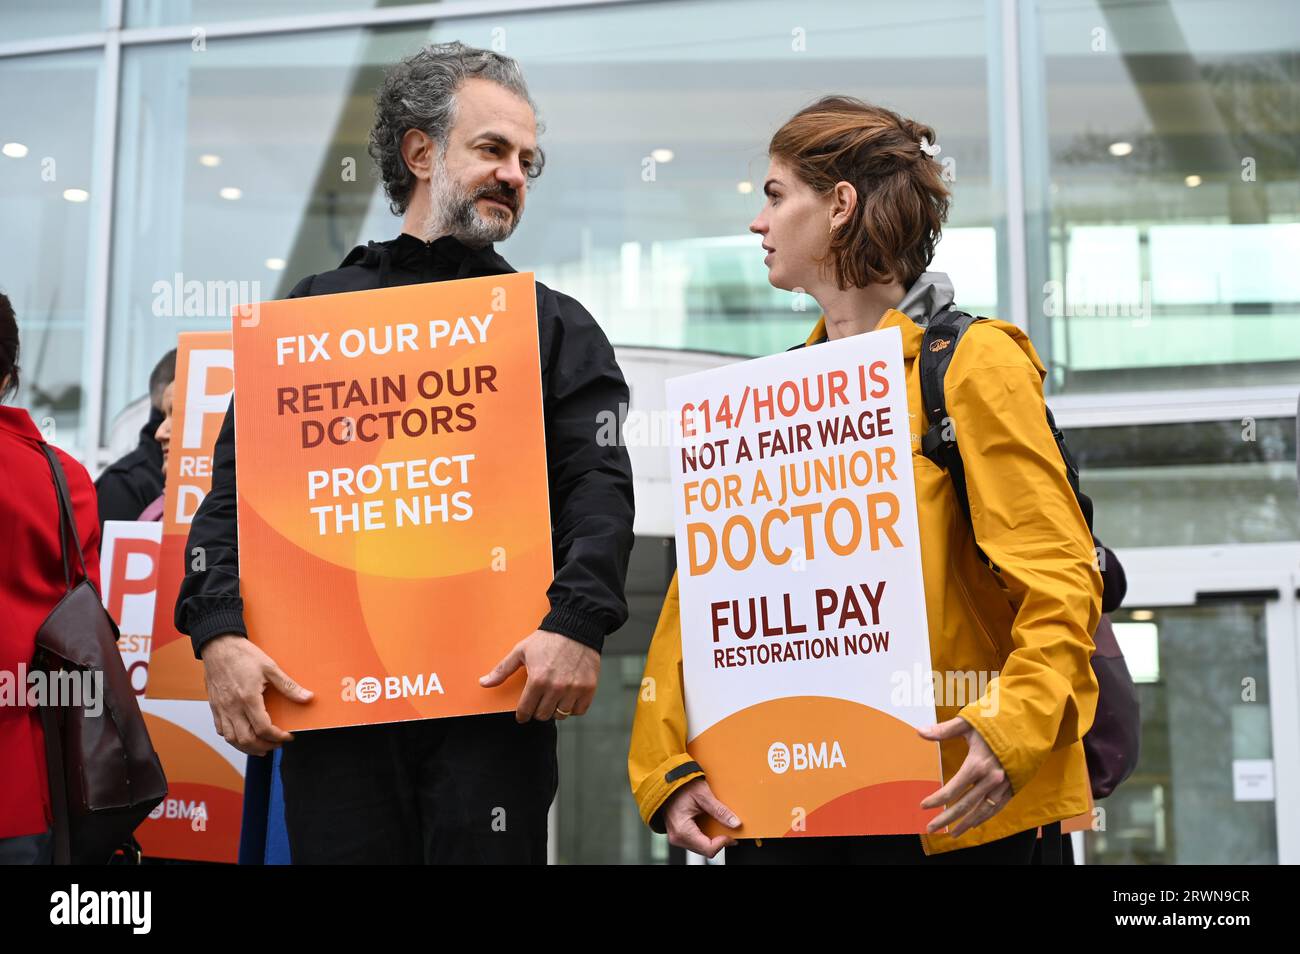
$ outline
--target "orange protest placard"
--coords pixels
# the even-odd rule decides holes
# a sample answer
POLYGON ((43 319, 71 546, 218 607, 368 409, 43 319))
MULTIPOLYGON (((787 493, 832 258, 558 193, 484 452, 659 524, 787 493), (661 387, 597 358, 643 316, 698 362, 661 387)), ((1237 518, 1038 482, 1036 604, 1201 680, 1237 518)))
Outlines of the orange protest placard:
POLYGON ((212 485, 212 452, 230 401, 233 385, 233 358, 229 331, 181 333, 178 339, 176 373, 173 389, 172 428, 165 480, 163 530, 147 695, 150 699, 177 700, 207 700, 202 665, 194 656, 190 640, 174 628, 174 608, 187 563, 206 558, 203 554, 186 554, 186 544, 192 519, 212 485))
MULTIPOLYGON (((245 757, 216 734, 209 705, 204 701, 139 699, 149 735, 163 767, 168 786, 167 796, 134 832, 147 857, 234 863, 237 859, 242 818, 245 757)), ((118 646, 137 696, 144 697, 150 676, 150 640, 154 625, 163 527, 159 522, 107 521, 102 529, 101 564, 104 603, 121 630, 118 646)))
POLYGON ((492 691, 477 683, 518 641, 534 631, 550 607, 545 595, 553 575, 534 276, 522 273, 262 303, 234 324, 237 471, 241 589, 250 636, 294 679, 316 694, 305 706, 268 691, 268 709, 276 725, 292 730, 513 710, 522 687, 522 672, 492 691))

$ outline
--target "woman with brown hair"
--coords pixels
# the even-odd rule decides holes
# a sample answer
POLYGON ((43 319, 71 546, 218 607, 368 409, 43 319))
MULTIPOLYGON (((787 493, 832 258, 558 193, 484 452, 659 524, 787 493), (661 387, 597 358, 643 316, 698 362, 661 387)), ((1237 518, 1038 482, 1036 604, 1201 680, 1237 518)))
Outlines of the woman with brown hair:
POLYGON ((762 841, 704 836, 699 821, 709 815, 733 830, 741 822, 709 790, 708 771, 688 754, 677 580, 672 581, 648 655, 645 674, 655 688, 638 702, 629 755, 629 777, 643 820, 680 846, 712 857, 725 846, 729 863, 1030 863, 1038 828, 1089 810, 1089 782, 1081 738, 1092 723, 1098 689, 1089 662, 1102 589, 1089 530, 1047 419, 1042 387, 1045 369, 1023 331, 1002 321, 984 320, 971 325, 952 357, 942 388, 964 469, 970 519, 958 503, 951 475, 921 452, 921 439, 930 427, 921 397, 918 355, 925 326, 954 302, 946 275, 927 271, 948 210, 949 194, 927 145, 937 142, 932 128, 846 96, 831 96, 804 108, 780 128, 770 142, 764 207, 749 229, 762 236, 770 282, 781 289, 803 289, 823 311, 806 345, 897 326, 902 336, 932 668, 937 672, 995 672, 996 706, 982 698, 961 707, 936 698, 938 724, 918 732, 939 744, 944 783, 920 807, 939 810, 924 835, 781 838, 762 841))

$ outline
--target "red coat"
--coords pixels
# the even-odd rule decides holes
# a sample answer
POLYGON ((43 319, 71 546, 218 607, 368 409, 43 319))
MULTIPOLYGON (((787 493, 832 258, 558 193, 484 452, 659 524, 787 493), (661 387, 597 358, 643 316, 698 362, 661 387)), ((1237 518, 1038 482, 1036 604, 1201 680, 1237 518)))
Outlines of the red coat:
MULTIPOLYGON (((19 664, 31 666, 37 629, 66 592, 59 547, 57 495, 48 463, 40 448, 44 438, 24 409, 0 406, 0 672, 9 674, 0 678, 16 684, 19 664)), ((0 704, 0 838, 45 832, 51 822, 42 733, 37 710, 0 704)), ((95 488, 85 468, 62 451, 55 451, 65 471, 90 579, 99 588, 99 529, 95 488)))

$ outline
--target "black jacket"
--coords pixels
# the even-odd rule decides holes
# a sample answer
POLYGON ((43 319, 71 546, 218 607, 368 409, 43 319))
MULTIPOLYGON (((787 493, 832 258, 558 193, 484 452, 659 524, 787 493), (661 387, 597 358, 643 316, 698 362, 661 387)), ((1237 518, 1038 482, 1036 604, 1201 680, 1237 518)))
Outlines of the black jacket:
POLYGON ((136 520, 149 504, 162 494, 164 485, 163 458, 161 447, 154 438, 154 434, 164 418, 163 411, 152 407, 150 417, 141 429, 137 447, 110 465, 96 481, 100 525, 109 520, 136 520))
MULTIPOLYGON (((600 651, 605 637, 624 623, 628 615, 624 587, 633 537, 633 486, 630 462, 625 447, 596 440, 605 413, 620 421, 628 399, 628 389, 605 334, 579 302, 538 282, 536 293, 555 575, 548 592, 551 609, 537 628, 558 632, 600 651)), ((186 552, 186 572, 175 611, 176 629, 190 635, 197 658, 207 640, 226 633, 246 634, 239 587, 233 400, 214 448, 212 486, 192 522, 186 552), (190 559, 197 547, 203 547, 204 562, 190 559)), ((508 273, 515 271, 491 246, 474 251, 450 236, 428 243, 404 233, 395 240, 354 248, 338 269, 301 280, 289 294, 293 298, 508 273)))

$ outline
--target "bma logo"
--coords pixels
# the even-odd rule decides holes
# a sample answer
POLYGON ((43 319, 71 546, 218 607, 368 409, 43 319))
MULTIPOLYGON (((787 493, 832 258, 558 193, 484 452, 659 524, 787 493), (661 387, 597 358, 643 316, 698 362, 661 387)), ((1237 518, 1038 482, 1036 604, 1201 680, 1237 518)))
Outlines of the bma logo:
POLYGON ((379 679, 372 677, 364 677, 356 684, 356 695, 359 700, 368 704, 376 701, 382 696, 382 686, 379 679))
POLYGON ((166 798, 150 812, 148 819, 155 820, 164 818, 171 819, 188 819, 201 818, 206 819, 208 815, 205 801, 187 801, 179 799, 166 798))
POLYGON ((846 761, 839 742, 833 739, 829 745, 824 741, 819 743, 794 743, 788 746, 782 742, 775 742, 770 745, 767 754, 767 759, 770 770, 776 774, 783 774, 790 770, 799 771, 840 767, 846 767, 846 761))
POLYGON ((790 754, 789 749, 783 742, 774 742, 769 748, 767 755, 769 767, 774 774, 783 774, 790 768, 790 754))
POLYGON ((389 676, 381 680, 375 677, 369 676, 356 679, 345 677, 342 682, 342 697, 344 701, 359 701, 365 704, 371 704, 381 699, 395 699, 445 693, 437 673, 433 672, 425 676, 421 674, 414 677, 406 676, 389 676))

